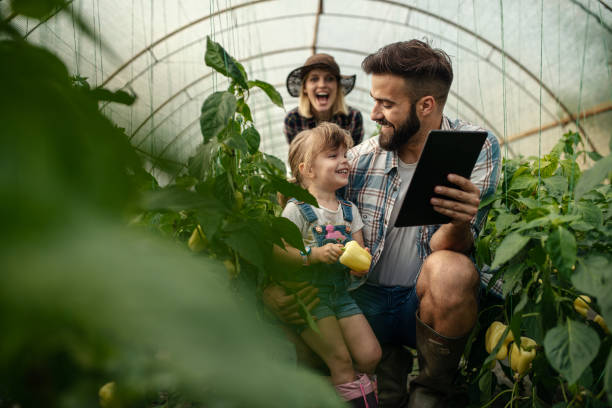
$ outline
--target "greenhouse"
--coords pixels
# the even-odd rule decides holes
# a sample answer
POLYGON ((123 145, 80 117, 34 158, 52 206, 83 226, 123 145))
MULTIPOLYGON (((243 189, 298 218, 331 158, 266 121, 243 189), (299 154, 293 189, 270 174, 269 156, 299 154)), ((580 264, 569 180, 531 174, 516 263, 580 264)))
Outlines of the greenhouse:
POLYGON ((3 231, 0 255, 0 408, 33 407, 606 407, 612 405, 612 187, 612 3, 608 0, 300 0, 130 0, 0 0, 0 194, 3 231), (417 180, 427 184, 427 196, 417 191, 417 180), (383 307, 383 293, 399 305, 383 307))

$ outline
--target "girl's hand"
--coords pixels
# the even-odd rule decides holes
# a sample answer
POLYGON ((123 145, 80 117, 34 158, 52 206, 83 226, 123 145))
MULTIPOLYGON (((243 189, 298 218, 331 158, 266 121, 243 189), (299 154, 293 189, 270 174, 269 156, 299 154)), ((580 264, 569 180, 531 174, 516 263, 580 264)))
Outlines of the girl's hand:
POLYGON ((338 244, 329 243, 321 247, 316 247, 312 249, 311 256, 311 263, 324 263, 331 264, 335 264, 342 253, 343 244, 338 244))

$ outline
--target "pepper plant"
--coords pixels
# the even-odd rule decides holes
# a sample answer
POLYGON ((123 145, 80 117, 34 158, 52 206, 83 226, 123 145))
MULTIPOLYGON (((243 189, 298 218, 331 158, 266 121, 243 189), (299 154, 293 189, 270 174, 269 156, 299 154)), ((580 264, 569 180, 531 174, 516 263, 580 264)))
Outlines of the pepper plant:
POLYGON ((504 173, 495 195, 481 205, 492 205, 486 227, 475 245, 479 266, 490 265, 493 275, 488 288, 501 281, 501 302, 486 309, 481 315, 477 330, 486 329, 494 319, 508 324, 503 333, 497 333, 495 347, 488 347, 489 352, 483 356, 477 341, 471 348, 472 354, 480 353, 484 361, 473 380, 478 384, 481 404, 499 398, 512 406, 529 402, 529 406, 596 406, 607 406, 612 400, 612 339, 606 326, 595 319, 600 312, 599 321, 612 322, 612 213, 612 188, 609 183, 612 167, 612 155, 605 157, 579 150, 580 135, 569 131, 548 154, 541 157, 506 159, 503 165, 504 173), (537 351, 530 366, 526 360, 520 370, 513 371, 506 365, 518 366, 519 361, 501 365, 503 374, 492 375, 491 369, 507 335, 515 339, 513 344, 528 352, 537 351), (589 295, 590 314, 574 306, 577 297, 589 295), (582 173, 577 164, 588 155, 597 161, 592 168, 582 173))
MULTIPOLYGON (((272 253, 274 245, 283 246, 283 240, 297 248, 304 249, 300 232, 294 224, 279 215, 282 210, 277 200, 277 193, 317 205, 316 200, 305 190, 287 181, 285 164, 279 159, 259 151, 260 135, 254 124, 248 101, 251 92, 257 88, 265 93, 276 106, 283 107, 282 97, 271 84, 258 80, 249 80, 245 68, 224 50, 221 45, 207 38, 205 61, 208 66, 229 79, 228 89, 211 93, 202 104, 200 122, 202 142, 184 170, 172 184, 162 188, 154 188, 144 205, 149 211, 140 218, 140 224, 153 225, 184 243, 191 234, 190 247, 201 251, 203 255, 224 261, 232 282, 238 287, 245 283, 260 289, 271 280, 277 267, 274 263, 272 253)), ((313 323, 303 304, 299 310, 313 323)))

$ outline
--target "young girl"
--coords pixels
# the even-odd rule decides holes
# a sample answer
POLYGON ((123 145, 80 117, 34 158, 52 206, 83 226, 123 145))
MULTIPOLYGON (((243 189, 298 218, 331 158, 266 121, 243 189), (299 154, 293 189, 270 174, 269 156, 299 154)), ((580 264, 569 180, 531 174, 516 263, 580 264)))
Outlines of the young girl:
POLYGON ((309 281, 319 289, 320 302, 311 312, 317 319, 317 324, 320 334, 305 326, 298 327, 298 331, 308 346, 322 358, 330 370, 331 380, 340 396, 356 407, 377 407, 377 400, 374 391, 374 386, 366 373, 373 374, 381 356, 380 346, 371 328, 358 306, 347 291, 351 273, 364 275, 367 271, 350 271, 338 262, 344 244, 353 239, 363 247, 363 222, 356 206, 350 202, 337 199, 336 190, 346 185, 348 180, 348 163, 346 157, 347 149, 351 147, 352 141, 348 133, 335 124, 323 122, 313 129, 301 131, 292 142, 289 151, 289 162, 292 172, 298 183, 310 192, 317 200, 319 208, 293 199, 289 200, 282 214, 298 226, 304 239, 305 253, 286 245, 286 251, 279 251, 285 260, 305 266, 293 275, 294 280, 309 281))

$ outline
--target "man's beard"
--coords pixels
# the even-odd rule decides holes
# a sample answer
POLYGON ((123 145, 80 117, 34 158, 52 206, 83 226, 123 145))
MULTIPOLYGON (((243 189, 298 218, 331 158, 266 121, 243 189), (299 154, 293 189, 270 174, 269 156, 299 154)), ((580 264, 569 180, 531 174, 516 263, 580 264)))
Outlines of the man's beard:
POLYGON ((379 139, 379 144, 384 150, 391 151, 396 151, 410 140, 420 129, 420 122, 416 114, 416 104, 412 104, 409 116, 397 129, 395 127, 393 133, 389 138, 382 135, 379 139))

